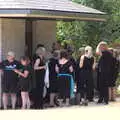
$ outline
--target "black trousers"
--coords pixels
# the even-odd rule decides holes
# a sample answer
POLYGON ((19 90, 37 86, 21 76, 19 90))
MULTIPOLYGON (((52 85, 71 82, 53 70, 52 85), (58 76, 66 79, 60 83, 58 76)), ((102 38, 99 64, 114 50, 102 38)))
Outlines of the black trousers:
POLYGON ((100 91, 99 100, 101 102, 105 101, 103 102, 108 103, 109 99, 109 90, 108 86, 103 86, 102 88, 101 86, 99 93, 100 91))

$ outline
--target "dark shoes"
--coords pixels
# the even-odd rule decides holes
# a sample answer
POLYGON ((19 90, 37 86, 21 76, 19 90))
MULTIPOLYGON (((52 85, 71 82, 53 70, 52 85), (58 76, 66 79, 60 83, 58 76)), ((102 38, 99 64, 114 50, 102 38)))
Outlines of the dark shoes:
POLYGON ((108 101, 105 101, 105 102, 102 100, 98 100, 97 104, 102 104, 103 102, 104 105, 108 105, 109 104, 108 101))
POLYGON ((103 100, 98 100, 97 104, 99 104, 103 103, 103 100))

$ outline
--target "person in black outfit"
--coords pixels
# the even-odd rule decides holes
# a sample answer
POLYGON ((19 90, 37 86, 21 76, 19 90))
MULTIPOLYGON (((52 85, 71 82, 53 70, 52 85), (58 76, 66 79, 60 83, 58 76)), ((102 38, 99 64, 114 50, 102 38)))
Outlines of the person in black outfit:
POLYGON ((69 59, 68 60, 68 55, 66 51, 61 51, 60 55, 60 59, 58 65, 57 67, 56 65, 56 70, 58 73, 58 91, 60 98, 60 106, 63 106, 63 101, 64 99, 66 103, 64 104, 67 106, 69 106, 69 102, 71 95, 71 90, 74 90, 72 89, 71 88, 71 83, 70 81, 72 76, 71 73, 73 72, 73 68, 72 64, 73 65, 69 59))
POLYGON ((18 76, 14 71, 14 69, 18 69, 20 68, 20 64, 19 62, 15 60, 15 53, 11 51, 9 53, 8 51, 7 59, 8 60, 6 60, 1 63, 0 64, 0 69, 2 70, 3 74, 2 84, 3 98, 2 97, 3 101, 3 105, 4 109, 7 109, 8 107, 8 95, 12 96, 11 97, 12 107, 12 109, 15 109, 16 105, 16 98, 17 100, 16 96, 17 90, 18 76))
POLYGON ((49 65, 49 78, 50 86, 49 90, 50 94, 50 106, 52 107, 56 106, 55 105, 54 101, 56 93, 58 92, 57 87, 57 73, 55 67, 56 69, 56 66, 58 63, 59 56, 60 52, 58 51, 54 51, 53 53, 53 57, 50 59, 49 60, 48 67, 49 65))
POLYGON ((30 100, 29 96, 30 88, 30 82, 32 79, 32 74, 31 67, 29 65, 29 58, 24 56, 22 56, 20 62, 21 60, 21 65, 22 65, 20 70, 16 69, 13 71, 19 75, 19 81, 18 86, 19 88, 18 89, 20 90, 22 102, 22 109, 27 109, 25 108, 30 109, 30 100))
POLYGON ((45 71, 46 67, 44 57, 46 51, 42 47, 38 49, 36 53, 37 55, 37 57, 34 64, 35 76, 36 86, 34 92, 34 108, 36 109, 40 109, 38 108, 43 109, 43 97, 44 83, 45 71))
POLYGON ((81 96, 83 96, 83 98, 81 98, 82 105, 83 104, 88 105, 88 101, 93 101, 94 94, 94 90, 93 75, 93 70, 95 70, 95 60, 92 53, 92 48, 90 46, 86 46, 88 47, 85 47, 85 54, 81 56, 80 63, 80 70, 81 68, 80 72, 80 76, 79 87, 81 96))
POLYGON ((76 98, 76 104, 80 104, 81 98, 82 97, 84 97, 80 95, 80 70, 81 72, 80 63, 80 59, 83 54, 84 54, 85 50, 84 46, 83 48, 80 48, 79 51, 79 57, 76 62, 75 76, 75 80, 77 89, 76 98))
POLYGON ((111 101, 115 101, 115 91, 116 81, 118 76, 119 70, 119 61, 117 59, 117 50, 116 52, 113 48, 109 48, 109 50, 113 56, 113 61, 114 67, 112 68, 113 72, 113 77, 110 82, 109 93, 109 100, 111 101))
POLYGON ((98 46, 99 49, 96 50, 100 50, 96 53, 100 55, 100 59, 98 65, 98 85, 99 95, 100 93, 98 103, 102 103, 104 102, 106 104, 110 103, 109 102, 109 90, 110 82, 112 81, 113 75, 113 70, 112 70, 114 67, 113 57, 111 53, 110 53, 108 49, 107 44, 106 42, 101 42, 98 46))

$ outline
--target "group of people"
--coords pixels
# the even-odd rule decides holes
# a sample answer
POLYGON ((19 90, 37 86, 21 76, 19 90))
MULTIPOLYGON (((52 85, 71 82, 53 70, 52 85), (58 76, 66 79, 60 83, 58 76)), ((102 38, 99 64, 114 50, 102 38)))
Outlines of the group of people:
POLYGON ((36 52, 31 61, 27 56, 22 56, 19 63, 15 58, 15 53, 12 51, 8 52, 7 59, 1 62, 0 66, 2 77, 2 94, 3 92, 2 98, 3 108, 8 110, 9 100, 9 95, 11 98, 12 109, 16 109, 16 103, 21 100, 21 109, 30 109, 31 107, 35 109, 43 109, 45 101, 46 91, 47 89, 47 96, 49 93, 49 107, 56 107, 57 105, 61 106, 70 106, 70 99, 76 98, 76 103, 81 104, 88 105, 88 102, 93 102, 95 94, 94 93, 95 86, 94 84, 93 75, 94 71, 97 71, 97 89, 99 98, 97 104, 101 103, 108 104, 109 102, 109 97, 111 100, 115 100, 114 95, 115 90, 114 88, 116 85, 116 80, 118 75, 119 63, 115 54, 114 49, 109 49, 106 42, 100 42, 96 49, 96 53, 99 57, 97 62, 96 58, 94 57, 92 47, 88 46, 80 50, 80 55, 78 60, 75 60, 72 55, 71 49, 65 48, 64 50, 60 48, 59 44, 53 46, 53 50, 50 56, 46 57, 47 56, 45 47, 43 45, 39 45, 36 50, 36 52), (76 92, 74 91, 76 85, 76 92))

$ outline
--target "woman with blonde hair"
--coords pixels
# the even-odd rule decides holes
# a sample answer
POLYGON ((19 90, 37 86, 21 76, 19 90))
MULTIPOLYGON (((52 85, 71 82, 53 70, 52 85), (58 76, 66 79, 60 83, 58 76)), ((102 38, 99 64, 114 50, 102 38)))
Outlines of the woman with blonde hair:
POLYGON ((109 88, 111 80, 113 76, 113 72, 114 64, 113 57, 109 50, 108 51, 108 46, 106 42, 100 42, 98 45, 96 52, 99 56, 100 54, 100 58, 98 64, 98 82, 99 98, 98 103, 103 103, 107 105, 109 102, 109 88))
POLYGON ((92 48, 93 47, 87 46, 85 47, 85 51, 84 55, 82 55, 80 59, 80 63, 79 65, 81 70, 80 73, 80 92, 82 97, 83 95, 83 98, 81 100, 82 104, 88 105, 88 101, 93 101, 94 93, 93 77, 93 71, 95 68, 95 59, 93 55, 92 48))

